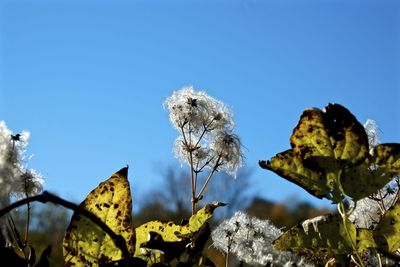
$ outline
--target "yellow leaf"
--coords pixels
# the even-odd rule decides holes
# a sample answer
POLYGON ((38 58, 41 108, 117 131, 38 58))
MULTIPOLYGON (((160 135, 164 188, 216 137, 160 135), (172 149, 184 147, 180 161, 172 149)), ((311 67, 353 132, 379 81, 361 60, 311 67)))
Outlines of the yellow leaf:
POLYGON ((357 231, 357 242, 356 246, 358 251, 361 252, 363 252, 377 247, 375 241, 373 237, 373 231, 368 229, 358 228, 357 231))
POLYGON ((382 169, 393 177, 399 174, 400 174, 400 144, 396 143, 390 143, 386 144, 382 144, 378 145, 374 148, 374 162, 378 167, 382 169))
POLYGON ((326 172, 335 172, 343 166, 351 166, 356 165, 363 161, 368 155, 368 139, 363 126, 357 120, 347 109, 338 104, 329 104, 324 111, 316 108, 305 110, 302 115, 298 124, 293 131, 290 141, 294 152, 297 156, 303 160, 303 164, 309 168, 315 170, 323 170, 326 172))
MULTIPOLYGON (((188 223, 181 225, 176 224, 173 222, 151 221, 140 226, 135 229, 136 233, 136 242, 135 257, 139 257, 148 261, 150 265, 153 263, 157 263, 161 262, 161 253, 152 249, 142 248, 153 238, 157 243, 166 248, 171 247, 175 248, 174 254, 181 256, 187 248, 187 242, 193 242, 196 240, 192 240, 197 233, 201 232, 204 227, 213 214, 213 211, 218 207, 224 205, 223 203, 214 203, 206 205, 195 214, 191 216, 188 223)), ((170 257, 172 255, 165 255, 166 257, 170 257)))
MULTIPOLYGON (((93 190, 79 206, 91 212, 109 227, 115 234, 120 235, 124 238, 130 254, 134 255, 135 233, 132 224, 132 219, 131 215, 132 209, 132 201, 129 183, 127 177, 127 168, 123 168, 93 190)), ((64 257, 66 266, 98 266, 105 263, 122 259, 122 252, 114 243, 110 236, 103 231, 99 226, 86 217, 82 215, 74 213, 71 221, 64 238, 64 257)))
POLYGON ((395 205, 384 214, 381 220, 377 226, 374 232, 374 238, 378 246, 383 250, 394 253, 400 248, 400 203, 398 203, 395 205))
POLYGON ((345 168, 342 174, 341 181, 344 190, 346 194, 356 200, 363 198, 375 193, 393 179, 396 175, 400 174, 400 144, 394 143, 389 144, 383 144, 377 145, 374 149, 373 155, 368 158, 362 163, 356 166, 349 168, 345 168))
POLYGON ((262 168, 267 169, 273 171, 279 175, 296 184, 300 186, 306 190, 311 194, 319 198, 325 197, 330 193, 330 189, 327 185, 326 178, 324 174, 307 168, 302 164, 301 160, 294 156, 293 150, 288 150, 274 156, 270 161, 260 161, 259 163, 262 168))
POLYGON ((279 153, 269 161, 259 161, 261 167, 272 171, 292 182, 302 187, 310 193, 319 198, 325 197, 337 203, 341 201, 346 194, 356 200, 366 197, 375 192, 386 184, 396 175, 400 173, 400 144, 383 144, 375 147, 373 155, 369 154, 368 139, 364 128, 348 110, 339 104, 329 104, 324 111, 314 108, 305 110, 301 116, 298 124, 294 129, 290 139, 292 149, 279 153))
POLYGON ((279 237, 274 243, 276 250, 288 250, 296 252, 313 253, 320 253, 329 252, 335 254, 350 254, 353 252, 352 243, 356 241, 356 236, 357 234, 355 226, 348 220, 344 226, 342 218, 338 215, 330 214, 310 219, 290 229, 279 237))

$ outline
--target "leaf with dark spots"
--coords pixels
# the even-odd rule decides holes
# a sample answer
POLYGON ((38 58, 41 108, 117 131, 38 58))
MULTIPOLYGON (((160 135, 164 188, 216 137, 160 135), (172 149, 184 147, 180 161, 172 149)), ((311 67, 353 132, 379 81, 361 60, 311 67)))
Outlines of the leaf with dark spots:
POLYGON ((316 108, 305 110, 302 115, 298 124, 293 131, 290 141, 294 152, 302 160, 304 165, 311 169, 320 171, 333 172, 343 166, 353 166, 358 164, 364 160, 368 155, 368 139, 363 127, 351 113, 345 108, 338 104, 330 104, 325 108, 325 112, 316 108))
MULTIPOLYGON (((323 112, 318 109, 314 108, 312 109, 308 109, 304 111, 300 118, 300 121, 294 129, 290 140, 293 151, 296 156, 306 162, 310 163, 310 160, 317 156, 333 157, 332 145, 330 142, 328 134, 324 126, 323 116, 323 112)), ((319 166, 317 166, 313 169, 315 169, 319 166)))
POLYGON ((102 264, 98 267, 117 267, 126 266, 143 267, 147 267, 147 262, 141 259, 132 257, 133 258, 128 259, 124 259, 116 261, 113 261, 106 264, 102 264))
POLYGON ((156 263, 162 263, 165 259, 165 257, 169 258, 172 255, 163 255, 159 250, 165 245, 164 249, 167 249, 175 247, 177 251, 174 255, 177 253, 180 255, 188 252, 185 250, 179 250, 177 246, 185 248, 188 243, 197 242, 198 234, 203 231, 214 212, 215 208, 226 204, 221 203, 215 203, 206 205, 195 214, 191 216, 188 223, 184 225, 175 224, 174 222, 152 221, 144 224, 136 228, 136 245, 135 256, 143 259, 149 262, 150 265, 156 263), (158 250, 153 249, 158 246, 158 250))
POLYGON ((274 241, 275 249, 282 251, 290 251, 316 255, 327 252, 334 254, 353 254, 353 243, 358 251, 365 251, 365 250, 376 247, 374 240, 372 238, 372 231, 364 230, 361 231, 357 230, 354 224, 347 220, 345 226, 342 217, 338 214, 329 214, 309 219, 298 225, 288 230, 274 241))
POLYGON ((341 183, 346 194, 356 200, 366 197, 376 192, 384 186, 396 176, 400 174, 400 144, 392 143, 390 144, 383 144, 377 145, 374 149, 373 155, 366 159, 363 163, 353 167, 344 169, 341 178, 341 183))
POLYGON ((327 183, 326 177, 323 173, 319 172, 306 168, 298 158, 294 156, 293 150, 287 150, 287 151, 280 153, 275 156, 269 161, 260 161, 259 164, 262 168, 270 170, 292 182, 300 186, 311 194, 319 198, 325 197, 330 193, 330 188, 326 185, 327 183))
POLYGON ((388 252, 395 253, 400 247, 400 202, 395 205, 384 214, 381 220, 377 226, 373 234, 375 240, 380 249, 388 252))
POLYGON ((388 143, 386 144, 381 144, 374 147, 373 157, 374 159, 374 163, 379 167, 377 168, 381 168, 385 170, 385 172, 389 173, 393 176, 399 175, 400 173, 400 144, 396 143, 388 143))
MULTIPOLYGON (((135 247, 135 233, 132 224, 132 219, 131 215, 132 207, 132 201, 129 184, 127 177, 127 168, 123 168, 120 172, 115 173, 107 180, 103 182, 87 196, 85 200, 80 206, 91 212, 107 225, 114 233, 123 237, 125 241, 130 254, 133 255, 135 247), (114 187, 114 192, 108 189, 114 187)), ((122 259, 122 252, 115 244, 113 240, 96 224, 84 216, 79 214, 74 214, 72 218, 64 239, 64 255, 66 266, 98 266, 113 261, 117 261, 122 259)))
POLYGON ((305 110, 301 116, 299 122, 294 129, 290 141, 292 149, 278 154, 269 161, 260 161, 261 167, 272 171, 303 188, 313 195, 319 198, 325 197, 335 202, 341 201, 346 194, 356 200, 363 198, 375 192, 389 182, 392 178, 400 173, 400 144, 384 144, 376 146, 373 153, 369 154, 368 138, 363 127, 347 109, 338 104, 329 104, 324 111, 314 108, 305 110))

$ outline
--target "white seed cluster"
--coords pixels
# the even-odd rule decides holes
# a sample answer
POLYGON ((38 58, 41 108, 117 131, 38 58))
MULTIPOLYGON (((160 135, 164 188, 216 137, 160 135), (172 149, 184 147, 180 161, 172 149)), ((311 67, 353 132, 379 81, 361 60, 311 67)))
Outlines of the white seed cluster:
MULTIPOLYGON (((398 200, 399 193, 398 192, 400 189, 398 185, 400 177, 395 177, 395 178, 371 196, 359 200, 355 202, 350 199, 349 202, 349 219, 359 228, 364 228, 373 229, 380 221, 384 213, 392 207, 398 200)), ((364 128, 368 137, 370 152, 372 154, 375 146, 376 146, 380 143, 379 136, 379 128, 376 122, 369 118, 364 125, 364 128)), ((378 167, 373 164, 370 166, 370 170, 374 170, 378 167)))
POLYGON ((230 175, 235 176, 237 171, 243 164, 243 156, 240 139, 233 132, 234 124, 232 112, 225 104, 209 96, 204 92, 195 91, 192 87, 185 87, 180 90, 174 92, 164 103, 164 107, 168 110, 170 120, 174 127, 182 134, 176 140, 174 146, 174 155, 183 163, 187 163, 192 164, 195 170, 199 172, 205 168, 215 168, 225 171, 230 175))
POLYGON ((213 245, 225 254, 233 254, 241 261, 254 266, 313 266, 304 262, 304 260, 295 256, 294 254, 287 252, 278 252, 273 249, 273 241, 282 234, 281 230, 277 228, 268 220, 262 220, 252 217, 247 216, 245 213, 239 211, 235 213, 233 217, 222 222, 212 233, 213 245))
POLYGON ((36 194, 42 190, 43 180, 42 176, 35 171, 36 170, 29 169, 24 165, 26 149, 27 149, 30 132, 25 131, 15 135, 8 129, 4 121, 0 121, 0 208, 9 204, 10 198, 11 196, 21 197, 30 196, 36 194))

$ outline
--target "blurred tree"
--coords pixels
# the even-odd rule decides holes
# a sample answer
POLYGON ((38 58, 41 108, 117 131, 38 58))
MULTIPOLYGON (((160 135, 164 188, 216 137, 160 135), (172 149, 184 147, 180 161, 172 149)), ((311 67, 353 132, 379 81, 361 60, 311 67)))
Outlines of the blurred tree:
MULTIPOLYGON (((151 220, 171 220, 179 222, 190 217, 191 213, 191 187, 190 174, 184 170, 175 168, 171 166, 163 171, 162 175, 164 178, 162 184, 154 188, 145 195, 148 196, 139 211, 134 213, 134 222, 136 226, 151 220)), ((238 172, 236 179, 235 179, 223 172, 219 173, 213 178, 204 194, 203 200, 201 199, 199 207, 211 202, 216 201, 222 202, 228 205, 215 211, 215 219, 230 217, 235 211, 243 209, 249 204, 249 198, 248 191, 252 172, 249 169, 243 168, 238 172)))
POLYGON ((281 203, 276 203, 260 198, 254 198, 251 204, 247 207, 246 212, 248 215, 257 217, 261 219, 268 219, 272 221, 277 228, 289 228, 296 225, 301 222, 309 218, 312 218, 324 214, 330 213, 333 211, 330 209, 325 207, 323 208, 317 208, 310 204, 306 202, 298 202, 293 205, 289 208, 285 204, 281 203))

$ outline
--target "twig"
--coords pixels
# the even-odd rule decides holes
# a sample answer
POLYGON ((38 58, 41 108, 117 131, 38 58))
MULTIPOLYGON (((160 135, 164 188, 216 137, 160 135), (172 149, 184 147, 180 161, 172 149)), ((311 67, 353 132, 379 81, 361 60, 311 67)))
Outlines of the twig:
POLYGON ((376 248, 377 252, 388 258, 389 258, 397 262, 400 262, 400 255, 389 252, 380 248, 376 248))
MULTIPOLYGON (((31 207, 29 201, 27 204, 27 218, 25 228, 25 233, 24 246, 26 246, 28 241, 29 234, 30 218, 30 213, 31 207)), ((24 179, 24 183, 25 197, 27 198, 29 197, 28 192, 27 178, 25 175, 24 179)))
POLYGON ((127 259, 131 258, 129 251, 127 247, 125 239, 120 235, 116 234, 113 230, 100 219, 95 215, 89 211, 73 203, 63 199, 51 193, 44 191, 42 194, 23 199, 12 204, 0 210, 0 217, 6 214, 12 210, 28 203, 37 201, 43 203, 49 202, 60 205, 86 217, 99 226, 104 232, 108 234, 113 241, 116 246, 120 249, 124 258, 127 259))
POLYGON ((213 175, 217 170, 220 165, 220 162, 221 156, 219 156, 215 165, 211 172, 209 174, 205 182, 199 192, 196 198, 197 199, 201 199, 202 197, 202 195, 207 186, 211 179, 213 175))

